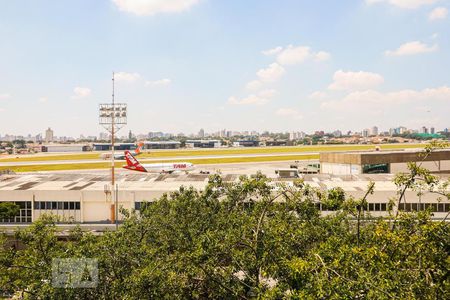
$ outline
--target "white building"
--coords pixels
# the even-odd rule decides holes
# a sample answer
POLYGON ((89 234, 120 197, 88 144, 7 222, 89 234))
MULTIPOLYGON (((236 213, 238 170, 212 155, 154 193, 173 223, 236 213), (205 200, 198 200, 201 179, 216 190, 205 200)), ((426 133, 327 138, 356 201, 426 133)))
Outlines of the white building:
POLYGON ((371 130, 371 135, 376 136, 378 136, 378 128, 377 126, 373 126, 371 130))
MULTIPOLYGON (((15 229, 18 224, 30 224, 44 214, 50 214, 59 215, 61 223, 83 223, 93 227, 102 224, 111 224, 115 218, 114 202, 108 189, 110 176, 103 174, 51 174, 9 175, 8 180, 0 181, 0 202, 13 202, 20 206, 19 214, 12 219, 0 220, 0 227, 5 225, 15 229)), ((118 206, 129 210, 133 209, 140 210, 143 202, 150 202, 161 197, 165 193, 178 190, 180 186, 190 186, 202 190, 208 182, 209 175, 203 174, 187 174, 181 176, 177 174, 167 174, 162 177, 158 174, 127 173, 118 175, 115 181, 119 184, 118 201, 118 206)), ((365 189, 370 181, 375 181, 375 193, 368 197, 368 208, 373 216, 388 215, 387 209, 390 198, 397 196, 397 186, 384 174, 369 174, 359 177, 355 176, 352 181, 342 180, 349 177, 332 175, 320 176, 320 174, 304 175, 304 181, 309 185, 325 189, 340 187, 350 196, 361 199, 365 193, 365 189)), ((424 193, 419 204, 417 200, 417 193, 413 191, 407 191, 408 204, 404 204, 403 209, 408 211, 431 208, 434 212, 434 218, 443 218, 450 209, 450 204, 447 200, 437 201, 438 196, 430 193, 424 193)), ((228 174, 223 177, 225 181, 230 182, 236 181, 240 175, 234 174, 228 174)), ((284 183, 291 185, 291 180, 284 183)), ((321 211, 320 203, 317 203, 321 211)))
POLYGON ((303 139, 307 136, 306 135, 304 132, 290 132, 289 135, 289 140, 294 140, 303 139))
POLYGON ((54 138, 54 134, 53 130, 49 127, 45 132, 45 142, 48 143, 53 142, 54 138))

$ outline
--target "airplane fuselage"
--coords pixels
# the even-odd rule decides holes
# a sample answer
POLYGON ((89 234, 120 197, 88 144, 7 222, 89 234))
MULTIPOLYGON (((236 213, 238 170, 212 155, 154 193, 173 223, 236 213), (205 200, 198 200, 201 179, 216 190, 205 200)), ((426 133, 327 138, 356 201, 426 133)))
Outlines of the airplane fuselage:
POLYGON ((124 166, 126 169, 138 171, 152 173, 169 173, 181 171, 189 171, 194 169, 194 167, 192 163, 184 162, 178 162, 176 163, 162 163, 146 164, 142 164, 141 167, 143 168, 137 168, 134 166, 124 166))

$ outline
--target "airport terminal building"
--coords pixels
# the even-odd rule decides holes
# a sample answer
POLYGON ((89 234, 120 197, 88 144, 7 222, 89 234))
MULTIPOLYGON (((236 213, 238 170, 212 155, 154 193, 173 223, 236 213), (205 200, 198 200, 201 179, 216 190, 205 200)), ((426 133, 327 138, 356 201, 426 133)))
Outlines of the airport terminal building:
POLYGON ((425 156, 422 150, 420 151, 383 151, 361 152, 326 152, 320 153, 320 165, 321 173, 340 175, 351 175, 381 173, 390 173, 407 172, 407 162, 421 162, 422 166, 435 173, 450 173, 450 150, 437 150, 432 152, 425 156))

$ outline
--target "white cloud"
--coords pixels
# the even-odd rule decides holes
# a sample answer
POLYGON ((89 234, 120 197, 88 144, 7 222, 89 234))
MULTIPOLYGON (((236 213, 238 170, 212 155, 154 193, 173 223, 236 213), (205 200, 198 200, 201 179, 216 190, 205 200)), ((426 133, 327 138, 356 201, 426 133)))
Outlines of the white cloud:
POLYGON ((301 119, 302 117, 302 116, 299 111, 296 110, 291 108, 281 108, 276 111, 276 115, 286 117, 292 117, 297 119, 301 119))
POLYGON ((171 80, 166 78, 162 79, 153 81, 148 81, 147 80, 146 85, 155 86, 166 86, 171 84, 171 80))
POLYGON ((291 65, 301 63, 308 59, 312 54, 310 48, 305 46, 301 46, 295 47, 291 45, 290 44, 287 48, 280 52, 277 56, 277 62, 282 65, 291 65))
POLYGON ((260 97, 267 98, 271 98, 275 96, 276 94, 276 90, 272 89, 269 89, 261 91, 258 95, 260 97))
POLYGON ((297 46, 289 45, 288 47, 278 53, 277 58, 277 62, 282 65, 293 65, 305 62, 306 60, 313 59, 317 61, 321 61, 328 60, 331 56, 328 52, 322 51, 317 52, 313 52, 310 47, 304 46, 297 46))
POLYGON ((437 51, 438 47, 436 44, 432 46, 429 46, 419 41, 415 41, 411 42, 408 42, 403 44, 398 48, 395 50, 391 51, 389 50, 385 51, 385 55, 388 56, 397 56, 414 55, 423 53, 427 53, 437 51))
POLYGON ((309 99, 318 100, 322 100, 328 97, 327 93, 321 91, 317 91, 312 93, 308 96, 309 99))
POLYGON ((373 90, 359 91, 352 92, 338 100, 326 101, 321 104, 321 108, 326 109, 339 110, 348 111, 346 110, 359 111, 368 111, 378 109, 381 107, 389 107, 391 108, 396 105, 403 105, 415 102, 429 104, 433 101, 450 101, 450 87, 443 86, 436 88, 429 88, 418 91, 409 89, 385 93, 373 90))
POLYGON ((0 100, 3 100, 8 99, 12 96, 11 95, 7 93, 2 93, 4 94, 0 94, 0 100))
POLYGON ((264 69, 260 69, 257 73, 258 78, 262 81, 267 82, 272 82, 276 81, 285 73, 285 69, 277 63, 273 63, 264 69))
POLYGON ((436 20, 444 19, 447 17, 448 13, 448 9, 444 7, 437 7, 430 12, 428 16, 429 20, 433 21, 436 20))
POLYGON ((437 39, 439 36, 439 34, 438 33, 434 33, 430 36, 432 40, 433 39, 437 39))
POLYGON ((90 95, 91 93, 91 89, 84 87, 75 87, 73 91, 74 93, 75 94, 71 97, 74 99, 78 99, 86 97, 90 95))
POLYGON ((333 81, 328 88, 332 90, 363 90, 372 88, 378 86, 384 82, 384 78, 380 75, 376 73, 366 72, 361 71, 357 72, 350 71, 346 72, 341 70, 334 72, 333 81))
POLYGON ((320 51, 316 53, 315 56, 314 55, 316 61, 322 61, 329 60, 331 56, 328 52, 322 51, 320 51))
POLYGON ((119 10, 141 16, 148 15, 154 15, 158 13, 174 13, 181 12, 187 10, 191 7, 199 2, 199 0, 111 0, 119 9, 119 10))
POLYGON ((383 3, 387 3, 396 7, 406 9, 415 9, 420 7, 424 5, 430 5, 435 3, 439 1, 440 0, 366 0, 367 5, 368 4, 383 3))
POLYGON ((270 49, 262 51, 262 54, 267 56, 276 54, 282 51, 283 49, 283 47, 279 46, 271 49, 270 49))
POLYGON ((139 79, 140 79, 140 74, 136 73, 118 72, 114 74, 114 79, 117 81, 133 82, 139 79))
POLYGON ((233 96, 228 99, 228 104, 235 105, 263 105, 270 101, 270 99, 274 97, 276 93, 276 91, 272 89, 268 89, 270 90, 264 90, 259 93, 255 95, 255 94, 250 95, 244 98, 239 99, 233 96))
POLYGON ((48 102, 48 97, 41 97, 37 100, 39 101, 37 102, 44 103, 48 102))
POLYGON ((260 89, 262 87, 262 83, 258 80, 254 80, 249 82, 246 84, 246 89, 249 90, 254 90, 252 91, 260 89))

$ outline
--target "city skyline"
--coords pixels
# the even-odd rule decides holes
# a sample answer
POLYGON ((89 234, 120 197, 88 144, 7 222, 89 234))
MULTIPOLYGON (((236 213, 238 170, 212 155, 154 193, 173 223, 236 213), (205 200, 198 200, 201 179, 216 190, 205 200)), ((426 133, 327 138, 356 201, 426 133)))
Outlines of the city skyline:
POLYGON ((287 1, 286 6, 274 1, 230 1, 222 2, 210 0, 166 1, 103 0, 56 3, 49 1, 26 2, 27 10, 23 10, 26 1, 5 1, 0 12, 0 34, 5 45, 0 50, 0 124, 2 134, 42 133, 49 126, 61 136, 97 135, 103 130, 98 124, 98 104, 111 101, 111 72, 116 71, 116 93, 118 101, 128 103, 129 117, 128 124, 118 135, 125 135, 130 130, 143 133, 152 131, 197 133, 201 128, 208 132, 222 130, 272 132, 354 130, 363 130, 377 124, 386 129, 402 125, 409 128, 434 127, 438 130, 450 127, 446 118, 450 112, 450 76, 444 66, 450 64, 450 21, 448 15, 449 1, 383 1, 367 0, 312 3, 305 1, 287 1))
MULTIPOLYGON (((418 129, 399 126, 386 129, 375 126, 358 130, 344 130, 336 129, 328 131, 318 130, 314 130, 310 132, 306 132, 298 129, 297 130, 276 132, 268 131, 252 131, 244 130, 236 131, 224 129, 217 131, 208 132, 201 128, 197 133, 175 132, 149 131, 144 133, 140 132, 132 132, 130 129, 128 132, 120 134, 117 137, 123 140, 135 138, 139 140, 143 140, 155 138, 174 138, 178 137, 197 138, 211 138, 224 137, 247 136, 260 136, 266 134, 288 134, 290 139, 297 139, 315 135, 319 133, 323 135, 331 135, 335 137, 359 135, 363 137, 376 136, 386 136, 423 133, 428 134, 433 134, 441 132, 447 133, 450 128, 440 128, 422 126, 418 129)), ((55 135, 53 129, 49 127, 43 133, 33 134, 29 133, 24 135, 16 135, 8 133, 0 133, 0 141, 12 141, 18 139, 22 139, 31 140, 37 142, 64 142, 74 140, 110 140, 110 132, 102 131, 95 135, 86 135, 82 133, 76 136, 59 135, 55 135)))

